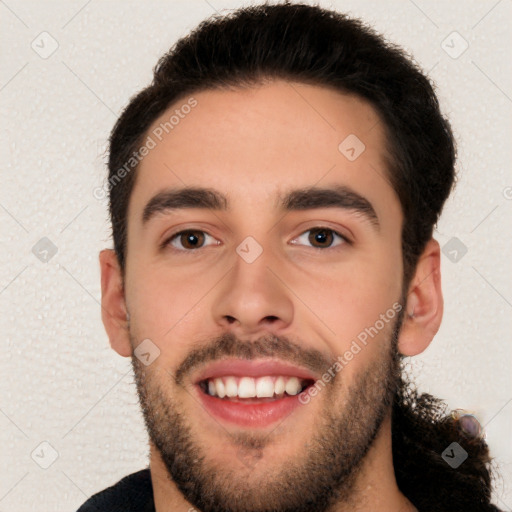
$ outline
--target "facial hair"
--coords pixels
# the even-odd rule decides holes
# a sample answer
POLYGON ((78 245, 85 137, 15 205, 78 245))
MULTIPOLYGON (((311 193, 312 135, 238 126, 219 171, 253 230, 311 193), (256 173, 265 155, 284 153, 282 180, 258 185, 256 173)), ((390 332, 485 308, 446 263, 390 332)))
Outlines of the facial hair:
MULTIPOLYGON (((400 311, 387 338, 374 339, 368 343, 379 343, 378 357, 348 384, 342 380, 340 385, 326 387, 312 400, 324 400, 324 408, 318 422, 318 428, 304 440, 304 449, 293 459, 288 458, 281 465, 256 476, 252 471, 252 463, 260 457, 259 465, 271 461, 271 439, 244 432, 232 437, 232 442, 241 446, 242 459, 233 461, 233 467, 221 466, 210 458, 208 453, 195 438, 191 424, 183 413, 177 401, 158 380, 158 376, 169 379, 169 374, 148 369, 135 357, 131 358, 141 407, 150 439, 158 450, 171 479, 189 503, 202 512, 328 512, 336 504, 351 502, 357 477, 361 469, 363 461, 392 405, 400 375, 400 367, 397 343, 402 317, 400 311), (241 464, 246 455, 248 463, 246 467, 241 464), (343 400, 336 400, 342 394, 343 400)), ((267 338, 245 344, 228 333, 191 355, 179 366, 174 379, 179 384, 186 376, 188 371, 205 362, 228 356, 250 358, 272 356, 311 367, 325 360, 322 354, 313 350, 306 350, 282 337, 267 338)), ((343 368, 339 374, 343 380, 343 368)))

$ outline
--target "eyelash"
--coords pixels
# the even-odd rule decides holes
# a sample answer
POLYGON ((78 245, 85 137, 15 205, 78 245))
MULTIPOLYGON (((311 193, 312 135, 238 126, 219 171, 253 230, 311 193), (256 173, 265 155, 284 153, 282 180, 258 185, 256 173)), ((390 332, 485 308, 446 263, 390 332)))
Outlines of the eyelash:
MULTIPOLYGON (((324 251, 329 249, 334 250, 346 244, 352 245, 352 241, 345 236, 331 228, 320 226, 316 226, 301 233, 296 239, 312 231, 326 231, 331 233, 341 239, 341 242, 336 245, 332 245, 324 248, 312 246, 309 248, 320 251, 324 251)), ((161 249, 165 249, 166 247, 171 246, 173 241, 177 239, 182 235, 188 233, 202 233, 209 237, 214 238, 203 230, 187 229, 175 233, 166 239, 161 245, 161 249)), ((205 248, 204 244, 203 246, 193 249, 184 249, 172 248, 176 251, 183 252, 195 252, 199 249, 205 248)), ((215 246, 219 244, 211 244, 215 246)))

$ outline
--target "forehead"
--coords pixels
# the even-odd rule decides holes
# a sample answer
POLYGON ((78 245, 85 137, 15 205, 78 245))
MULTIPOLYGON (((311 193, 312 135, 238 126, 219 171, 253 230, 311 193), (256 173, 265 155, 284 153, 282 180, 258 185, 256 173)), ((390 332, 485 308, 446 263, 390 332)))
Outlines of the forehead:
POLYGON ((223 191, 230 200, 230 206, 268 203, 269 209, 285 191, 297 188, 335 184, 347 185, 366 196, 400 212, 398 200, 387 179, 386 157, 387 147, 384 126, 375 109, 367 102, 357 96, 344 94, 330 88, 285 81, 276 81, 264 85, 232 90, 205 90, 180 99, 153 123, 143 140, 151 148, 138 166, 137 177, 130 201, 130 212, 142 211, 147 200, 164 189, 187 186, 203 186, 223 191))

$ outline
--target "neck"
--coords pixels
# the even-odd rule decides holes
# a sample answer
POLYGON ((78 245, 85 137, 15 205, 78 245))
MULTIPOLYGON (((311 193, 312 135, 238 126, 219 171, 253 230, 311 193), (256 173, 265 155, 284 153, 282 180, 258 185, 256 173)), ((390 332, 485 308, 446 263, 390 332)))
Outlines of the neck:
MULTIPOLYGON (((388 512, 417 512, 416 508, 400 491, 396 483, 392 457, 391 434, 391 421, 389 416, 384 420, 374 442, 364 459, 356 480, 350 502, 336 503, 328 512, 367 512, 371 511, 388 512)), ((200 512, 189 503, 171 479, 158 451, 150 441, 150 467, 156 512, 200 512)))

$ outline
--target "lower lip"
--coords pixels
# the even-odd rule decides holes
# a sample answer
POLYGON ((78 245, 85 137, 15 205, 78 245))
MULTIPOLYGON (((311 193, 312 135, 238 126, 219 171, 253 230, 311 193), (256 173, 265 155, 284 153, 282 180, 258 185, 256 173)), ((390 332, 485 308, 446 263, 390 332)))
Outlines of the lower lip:
POLYGON ((289 396, 274 400, 260 403, 254 402, 246 403, 240 402, 236 402, 211 396, 205 393, 197 386, 201 401, 207 411, 216 418, 245 427, 257 427, 261 428, 284 419, 300 406, 299 395, 289 396))

